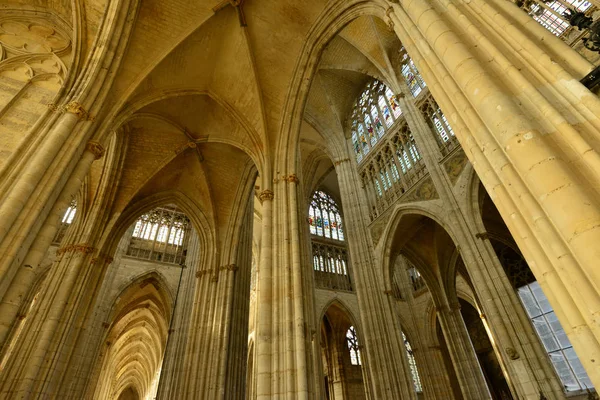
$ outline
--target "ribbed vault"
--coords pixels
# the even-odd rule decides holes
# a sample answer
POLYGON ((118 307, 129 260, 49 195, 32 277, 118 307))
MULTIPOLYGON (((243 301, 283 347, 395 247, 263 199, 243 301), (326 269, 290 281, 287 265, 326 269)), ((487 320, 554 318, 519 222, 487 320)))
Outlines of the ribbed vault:
POLYGON ((107 348, 104 353, 102 369, 99 378, 95 395, 95 399, 142 399, 153 396, 156 391, 163 357, 168 334, 168 326, 170 317, 171 301, 156 276, 150 275, 144 279, 138 280, 128 287, 117 300, 114 309, 113 318, 105 344, 107 348))

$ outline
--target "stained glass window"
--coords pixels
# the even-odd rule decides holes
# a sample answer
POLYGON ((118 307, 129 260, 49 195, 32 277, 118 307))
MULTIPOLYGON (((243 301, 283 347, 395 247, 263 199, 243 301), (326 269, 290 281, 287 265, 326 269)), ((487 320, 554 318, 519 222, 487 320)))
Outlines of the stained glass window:
POLYGON ((402 335, 407 355, 408 362, 413 381, 414 387, 416 392, 420 394, 423 390, 417 367, 412 347, 403 331, 402 335))
POLYGON ((401 72, 405 80, 408 87, 414 97, 418 96, 426 86, 426 85, 415 65, 404 49, 402 49, 403 64, 401 68, 401 72))
POLYGON ((346 337, 350 355, 351 365, 362 365, 360 351, 359 344, 355 328, 351 326, 346 333, 346 337))
POLYGON ((368 84, 356 101, 351 117, 352 143, 356 158, 359 164, 369 152, 373 146, 377 144, 380 138, 386 134, 387 130, 400 116, 402 112, 392 91, 384 84, 376 79, 368 84))
POLYGON ((311 234, 324 237, 343 241, 344 239, 343 225, 339 208, 331 196, 322 191, 316 191, 313 195, 309 208, 309 218, 308 220, 311 234))
POLYGON ((531 320, 561 380, 566 391, 571 392, 590 389, 594 388, 587 374, 573 348, 565 332, 537 281, 535 281, 527 285, 523 286, 518 289, 518 293, 531 320))

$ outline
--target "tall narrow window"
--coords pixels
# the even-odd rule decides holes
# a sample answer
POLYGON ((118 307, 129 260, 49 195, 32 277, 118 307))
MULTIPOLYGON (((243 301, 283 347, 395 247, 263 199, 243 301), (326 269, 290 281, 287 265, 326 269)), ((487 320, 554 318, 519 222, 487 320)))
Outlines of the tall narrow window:
POLYGON ((77 208, 77 204, 76 200, 72 200, 72 201, 63 215, 61 219, 60 224, 56 233, 53 239, 53 244, 59 244, 64 237, 68 228, 74 220, 76 214, 77 208))
POLYGON ((400 116, 402 112, 392 91, 384 84, 377 79, 368 84, 356 101, 351 116, 352 144, 358 164, 360 163, 373 147, 379 142, 379 138, 383 137, 387 131, 400 116))
POLYGON ((355 328, 351 326, 346 333, 346 337, 347 343, 349 349, 351 364, 354 365, 362 365, 361 357, 358 339, 355 328))
POLYGON ((416 97, 422 92, 426 85, 414 63, 404 48, 401 49, 402 63, 401 72, 404 78, 409 89, 414 97, 416 97))
POLYGON ((413 382, 416 393, 421 393, 423 391, 421 381, 419 375, 413 350, 404 332, 402 332, 402 335, 407 355, 408 362, 413 382))
POLYGON ((311 234, 342 241, 344 240, 344 234, 340 212, 336 202, 327 194, 321 191, 316 191, 313 195, 309 208, 309 222, 311 234))
POLYGON ((581 391, 594 388, 587 374, 573 348, 564 330, 537 281, 518 288, 518 293, 532 322, 567 392, 581 391))

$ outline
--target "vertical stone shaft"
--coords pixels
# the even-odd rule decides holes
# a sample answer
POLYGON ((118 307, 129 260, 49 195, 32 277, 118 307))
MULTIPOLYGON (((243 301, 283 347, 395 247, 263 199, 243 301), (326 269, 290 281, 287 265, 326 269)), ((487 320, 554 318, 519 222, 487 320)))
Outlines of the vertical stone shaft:
POLYGON ((93 161, 99 159, 105 151, 98 143, 90 142, 62 191, 45 221, 43 226, 29 250, 0 305, 0 345, 4 345, 9 329, 13 324, 18 311, 22 305, 22 301, 31 289, 39 273, 39 266, 57 231, 61 218, 73 197, 81 187, 83 181, 87 175, 93 161))
POLYGON ((274 294, 273 285, 273 246, 272 242, 273 226, 273 203, 274 195, 271 190, 266 189, 259 195, 262 203, 262 218, 260 259, 257 274, 257 302, 256 335, 256 387, 258 400, 268 400, 272 398, 272 364, 274 348, 273 313, 274 294))
MULTIPOLYGON (((598 257, 594 245, 600 238, 600 208, 598 204, 597 132, 592 116, 599 113, 599 100, 577 83, 577 79, 560 66, 551 67, 545 58, 525 64, 519 61, 517 50, 497 47, 479 33, 481 22, 472 15, 482 15, 482 5, 478 2, 462 6, 469 14, 461 13, 456 6, 440 0, 425 2, 402 0, 401 5, 394 7, 393 19, 407 34, 399 39, 414 42, 411 53, 426 80, 435 76, 444 84, 430 88, 452 120, 462 118, 470 129, 465 130, 458 124, 457 135, 505 220, 513 220, 509 226, 553 305, 592 380, 596 385, 600 384, 600 370, 594 366, 600 354, 600 327, 593 315, 600 311, 599 276, 593 265, 598 257), (488 68, 483 68, 484 53, 495 58, 488 68), (536 107, 541 96, 547 100, 542 110, 536 107), (553 276, 542 274, 542 264, 553 276), (480 46, 467 47, 465 39, 480 46), (556 147, 556 143, 570 142, 568 146, 556 147), (551 87, 553 91, 540 91, 540 87, 551 87), (519 62, 521 70, 511 67, 519 62), (456 109, 461 109, 462 117, 456 114, 456 109)), ((518 24, 505 23, 504 28, 511 36, 522 38, 526 35, 518 24)), ((497 2, 493 2, 493 10, 506 12, 497 2)), ((502 19, 491 28, 498 30, 502 19)), ((567 66, 576 71, 573 63, 567 66)))
POLYGON ((388 299, 385 298, 383 281, 381 272, 375 267, 373 246, 368 236, 367 219, 369 214, 365 207, 364 191, 358 185, 358 174, 348 161, 337 164, 336 171, 338 176, 344 210, 345 223, 348 233, 347 237, 359 306, 364 337, 358 339, 363 341, 365 355, 363 369, 367 369, 366 389, 373 398, 381 399, 402 397, 408 399, 415 397, 412 385, 407 379, 408 375, 403 367, 402 358, 403 345, 399 325, 394 323, 397 319, 388 299), (388 367, 394 364, 394 368, 388 367))

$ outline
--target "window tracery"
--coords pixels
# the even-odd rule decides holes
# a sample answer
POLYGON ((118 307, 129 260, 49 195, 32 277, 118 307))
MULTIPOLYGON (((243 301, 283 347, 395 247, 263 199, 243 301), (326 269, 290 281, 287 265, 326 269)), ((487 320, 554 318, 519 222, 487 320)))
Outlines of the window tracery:
POLYGON ((423 91, 427 87, 424 81, 416 67, 413 61, 409 56, 404 47, 400 48, 401 66, 401 72, 411 93, 415 98, 419 96, 423 91))
POLYGON ((418 393, 422 393, 423 390, 415 359, 413 349, 404 332, 402 332, 402 335, 404 343, 408 361, 409 366, 415 390, 418 393))
POLYGON ((347 249, 344 240, 344 231, 340 208, 332 197, 323 191, 315 191, 310 203, 308 220, 311 237, 315 283, 318 287, 336 290, 353 291, 350 275, 347 249))
POLYGON ((324 237, 342 241, 344 240, 344 234, 342 221, 340 211, 334 199, 323 191, 316 191, 313 195, 309 208, 309 222, 311 234, 324 237))
POLYGON ((362 363, 359 345, 358 339, 355 328, 352 325, 348 330, 346 334, 346 339, 349 350, 351 363, 353 365, 362 365, 362 363))
POLYGON ((182 264, 185 260, 185 249, 187 234, 190 227, 190 221, 185 214, 181 213, 173 206, 167 206, 163 207, 159 207, 143 215, 135 222, 129 246, 126 254, 133 257, 150 260, 178 264, 182 264))
POLYGON ((369 84, 356 101, 351 117, 351 134, 352 142, 357 161, 360 163, 363 159, 385 134, 390 127, 398 120, 402 113, 394 94, 385 84, 377 80, 375 80, 369 84))

